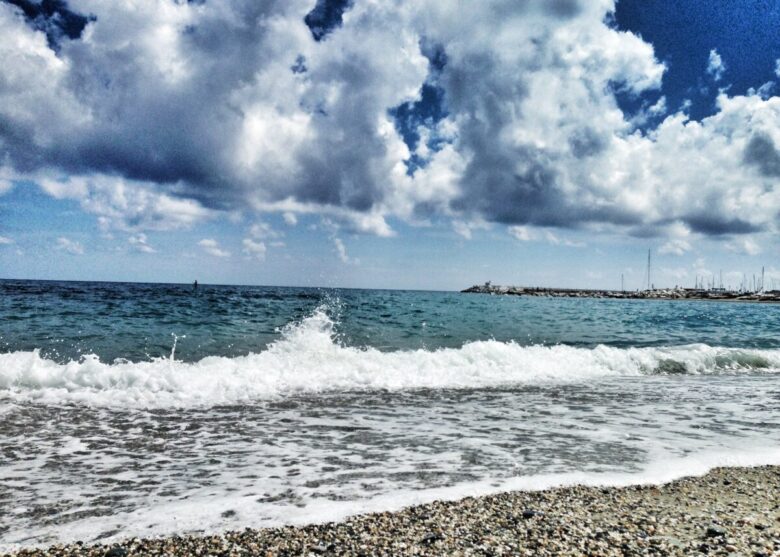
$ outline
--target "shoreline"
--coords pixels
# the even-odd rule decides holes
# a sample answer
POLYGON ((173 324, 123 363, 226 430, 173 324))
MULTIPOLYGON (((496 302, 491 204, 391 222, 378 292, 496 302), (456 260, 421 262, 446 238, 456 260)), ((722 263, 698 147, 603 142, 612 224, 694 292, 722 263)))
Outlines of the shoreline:
POLYGON ((765 303, 780 303, 780 291, 775 290, 764 292, 735 292, 715 289, 710 290, 683 288, 671 288, 631 291, 621 290, 584 289, 510 286, 503 286, 487 283, 482 285, 476 285, 463 289, 459 293, 476 293, 480 294, 541 297, 612 299, 675 300, 714 301, 765 303))
POLYGON ((715 468, 702 476, 690 476, 659 485, 646 484, 623 487, 559 487, 537 491, 514 491, 450 501, 439 501, 407 507, 399 511, 356 515, 339 522, 236 531, 213 535, 173 536, 145 539, 134 538, 106 545, 73 544, 23 549, 3 555, 22 556, 67 555, 124 557, 131 555, 454 555, 744 555, 756 557, 780 557, 780 466, 715 468))

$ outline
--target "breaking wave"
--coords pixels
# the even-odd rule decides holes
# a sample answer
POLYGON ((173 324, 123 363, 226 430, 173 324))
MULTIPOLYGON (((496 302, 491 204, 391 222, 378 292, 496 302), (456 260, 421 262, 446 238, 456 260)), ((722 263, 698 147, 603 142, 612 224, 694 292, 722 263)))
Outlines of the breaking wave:
POLYGON ((470 342, 459 348, 384 352, 371 348, 345 347, 336 341, 333 321, 322 307, 300 322, 286 326, 280 339, 261 352, 233 358, 213 356, 190 364, 165 357, 143 362, 102 362, 94 355, 63 364, 41 357, 38 351, 0 353, 0 399, 35 401, 47 403, 74 402, 100 406, 177 407, 231 404, 302 394, 349 391, 480 388, 551 383, 573 383, 608 377, 665 374, 714 374, 748 372, 780 372, 780 350, 735 349, 696 344, 672 347, 619 348, 602 345, 586 348, 563 345, 545 346, 523 346, 513 342, 483 341, 470 342))

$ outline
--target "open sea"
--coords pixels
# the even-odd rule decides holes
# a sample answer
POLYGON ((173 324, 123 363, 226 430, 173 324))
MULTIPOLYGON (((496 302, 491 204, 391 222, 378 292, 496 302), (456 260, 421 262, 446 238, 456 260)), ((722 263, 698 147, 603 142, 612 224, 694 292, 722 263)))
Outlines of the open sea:
POLYGON ((780 464, 780 305, 687 301, 532 298, 434 292, 217 286, 23 281, 0 281, 0 550, 60 542, 203 532, 335 520, 354 513, 391 509, 436 499, 575 483, 616 485, 663 481, 725 465, 780 464))

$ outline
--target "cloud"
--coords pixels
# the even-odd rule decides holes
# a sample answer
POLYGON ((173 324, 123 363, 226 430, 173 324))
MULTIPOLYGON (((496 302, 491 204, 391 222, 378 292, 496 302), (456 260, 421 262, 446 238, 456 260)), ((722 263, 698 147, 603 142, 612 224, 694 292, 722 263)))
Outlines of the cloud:
POLYGON ((543 241, 552 245, 560 245, 568 247, 586 247, 585 243, 559 237, 549 230, 542 230, 536 229, 526 226, 515 225, 507 228, 507 232, 516 239, 523 242, 538 241, 543 241))
POLYGON ((1 196, 9 192, 13 189, 13 183, 9 180, 3 179, 3 169, 4 168, 0 167, 0 196, 1 196))
POLYGON ((773 93, 775 86, 775 82, 770 80, 761 85, 758 89, 749 88, 747 94, 750 95, 756 95, 765 100, 771 97, 773 93))
POLYGON ((688 252, 692 249, 691 244, 687 240, 681 239, 671 239, 664 243, 658 250, 658 254, 669 254, 681 256, 688 252))
POLYGON ((144 233, 140 233, 133 236, 128 237, 128 242, 134 250, 144 253, 156 253, 156 251, 153 247, 148 244, 147 237, 144 233))
POLYGON ((215 212, 204 207, 196 201, 157 191, 154 184, 129 181, 113 177, 95 175, 88 178, 73 177, 68 179, 53 179, 44 175, 39 175, 37 182, 45 192, 58 199, 77 199, 84 211, 96 215, 103 230, 113 228, 126 231, 149 230, 169 230, 187 228, 213 217, 215 212))
POLYGON ((64 251, 72 255, 84 255, 84 247, 80 242, 71 240, 65 237, 58 237, 56 243, 56 249, 64 251))
POLYGON ((202 248, 204 252, 210 255, 215 257, 226 258, 231 256, 230 252, 222 249, 219 245, 217 240, 208 238, 210 239, 203 239, 198 242, 198 245, 202 248))
POLYGON ((337 254, 342 263, 348 264, 352 263, 357 264, 358 260, 349 257, 345 246, 343 242, 339 237, 332 237, 332 241, 336 249, 337 254))
POLYGON ((267 249, 265 243, 256 241, 249 238, 243 238, 243 252, 251 258, 261 261, 265 260, 267 249))
POLYGON ((265 222, 260 221, 250 226, 249 234, 254 238, 258 239, 277 238, 283 236, 282 233, 274 230, 271 225, 265 222))
POLYGON ((743 237, 741 238, 734 239, 726 243, 724 247, 728 250, 740 254, 753 256, 762 252, 761 248, 751 237, 743 237))
POLYGON ((774 72, 777 77, 780 78, 780 58, 775 61, 775 67, 774 72))
POLYGON ((10 238, 4 236, 0 236, 0 245, 9 245, 15 243, 13 242, 15 241, 10 238))
POLYGON ((490 228, 489 224, 483 221, 476 221, 466 222, 459 220, 453 220, 452 223, 453 229, 457 234, 465 239, 470 240, 472 237, 472 232, 475 230, 486 230, 490 228))
POLYGON ((553 245, 561 245, 569 247, 585 247, 586 245, 584 242, 574 241, 567 239, 562 239, 557 236, 551 231, 548 230, 544 232, 544 237, 547 242, 553 245))
POLYGON ((750 140, 747 144, 744 151, 744 158, 745 162, 756 167, 762 175, 769 177, 780 177, 780 153, 776 147, 772 137, 763 132, 757 132, 752 135, 750 140))
MULTIPOLYGON (((138 232, 188 228, 209 219, 277 212, 292 226, 307 213, 331 220, 343 232, 392 236, 395 222, 421 223, 448 219, 462 236, 475 230, 466 223, 504 224, 522 241, 525 227, 542 241, 574 244, 559 230, 588 228, 668 237, 668 222, 679 222, 695 233, 727 242, 735 235, 777 231, 780 200, 776 154, 780 139, 780 99, 766 83, 749 95, 719 94, 715 114, 698 122, 670 109, 659 91, 666 68, 643 38, 609 25, 614 1, 543 0, 482 2, 470 6, 467 18, 456 0, 422 0, 413 3, 292 0, 285 2, 166 2, 139 0, 135 2, 56 2, 58 16, 22 15, 17 7, 0 2, 0 57, 3 61, 0 101, 1 184, 17 180, 33 180, 53 197, 74 199, 105 228, 138 232), (647 92, 656 100, 630 116, 621 111, 616 95, 638 99, 647 92), (73 14, 73 27, 54 28, 73 14)), ((713 48, 706 69, 715 81, 722 79, 726 65, 713 48)))
POLYGON ((508 233, 520 241, 526 242, 531 241, 535 236, 527 226, 522 226, 516 225, 508 227, 508 233))
POLYGON ((715 49, 711 49, 709 55, 707 68, 707 72, 715 81, 719 81, 721 79, 726 67, 719 53, 715 49))

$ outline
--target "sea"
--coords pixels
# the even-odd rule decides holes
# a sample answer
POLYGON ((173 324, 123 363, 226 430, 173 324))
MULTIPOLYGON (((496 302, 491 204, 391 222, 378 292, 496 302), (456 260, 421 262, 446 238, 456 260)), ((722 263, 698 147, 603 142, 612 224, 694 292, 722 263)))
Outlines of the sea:
POLYGON ((689 301, 541 298, 443 292, 156 284, 0 280, 0 550, 77 541, 106 543, 127 537, 219 532, 246 528, 333 521, 358 513, 398 509, 413 504, 519 489, 539 489, 568 484, 613 485, 661 482, 723 466, 780 464, 780 305, 689 301))

